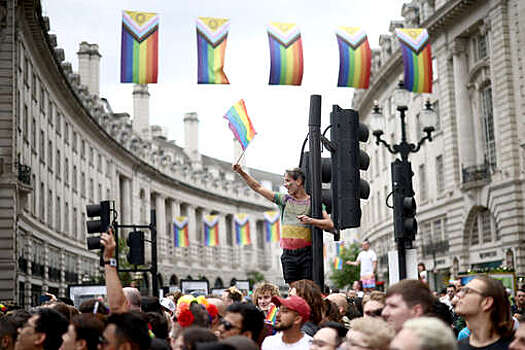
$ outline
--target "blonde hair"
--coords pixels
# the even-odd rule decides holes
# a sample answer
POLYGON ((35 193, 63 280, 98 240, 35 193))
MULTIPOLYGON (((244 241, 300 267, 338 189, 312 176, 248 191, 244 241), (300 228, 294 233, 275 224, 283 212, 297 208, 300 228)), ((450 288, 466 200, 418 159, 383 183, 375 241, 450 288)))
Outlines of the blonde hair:
POLYGON ((457 350, 457 342, 454 336, 452 329, 439 319, 430 317, 421 317, 419 318, 409 319, 402 325, 402 330, 406 329, 412 332, 419 342, 419 348, 422 350, 457 350))
POLYGON ((363 307, 368 301, 376 301, 384 305, 385 305, 386 300, 386 296, 384 292, 378 291, 373 291, 369 294, 367 294, 363 297, 362 302, 363 307))
POLYGON ((388 350, 391 341, 396 334, 389 324, 380 318, 370 317, 360 317, 350 321, 350 329, 355 332, 359 332, 365 335, 366 346, 370 348, 384 350, 388 350))
POLYGON ((257 283, 254 287, 253 297, 252 299, 255 306, 259 306, 258 303, 258 297, 266 293, 270 293, 272 297, 275 296, 280 296, 280 294, 279 290, 277 286, 269 282, 265 281, 257 283))

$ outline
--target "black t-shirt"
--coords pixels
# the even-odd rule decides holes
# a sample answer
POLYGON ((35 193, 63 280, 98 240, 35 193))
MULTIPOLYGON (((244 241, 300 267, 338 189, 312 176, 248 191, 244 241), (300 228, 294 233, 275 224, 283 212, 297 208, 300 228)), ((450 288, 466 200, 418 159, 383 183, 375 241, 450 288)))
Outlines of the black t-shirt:
POLYGON ((507 350, 509 346, 512 341, 512 337, 505 338, 501 338, 497 341, 487 346, 481 347, 475 347, 470 345, 469 343, 469 339, 470 337, 461 340, 458 344, 458 349, 461 350, 507 350))

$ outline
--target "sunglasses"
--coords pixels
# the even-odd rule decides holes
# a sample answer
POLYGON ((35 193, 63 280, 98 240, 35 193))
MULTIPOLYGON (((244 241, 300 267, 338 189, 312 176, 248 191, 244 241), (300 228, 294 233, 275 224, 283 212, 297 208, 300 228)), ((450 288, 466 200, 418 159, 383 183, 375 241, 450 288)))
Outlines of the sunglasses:
POLYGON ((223 326, 226 331, 229 331, 234 328, 241 328, 239 327, 234 325, 225 319, 224 318, 219 321, 219 324, 223 326))
POLYGON ((372 317, 380 317, 382 313, 383 309, 384 308, 382 308, 374 310, 365 312, 366 315, 372 317))

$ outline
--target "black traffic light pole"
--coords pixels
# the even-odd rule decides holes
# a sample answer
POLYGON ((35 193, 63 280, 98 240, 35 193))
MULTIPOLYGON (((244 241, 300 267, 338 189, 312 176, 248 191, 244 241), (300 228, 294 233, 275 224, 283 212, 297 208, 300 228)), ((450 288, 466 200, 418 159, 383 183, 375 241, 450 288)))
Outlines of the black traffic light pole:
MULTIPOLYGON (((135 265, 135 269, 119 269, 117 265, 117 272, 150 272, 152 276, 152 282, 153 296, 158 297, 159 295, 158 280, 157 276, 158 270, 157 239, 156 214, 155 208, 150 211, 151 221, 149 225, 120 225, 116 222, 115 227, 120 228, 130 228, 134 230, 139 229, 149 229, 151 233, 151 242, 150 240, 152 252, 151 250, 152 262, 151 267, 147 269, 140 269, 135 265)), ((118 242, 117 240, 116 251, 116 259, 118 264, 119 258, 119 249, 118 242)))
MULTIPOLYGON (((320 138, 321 134, 320 130, 321 122, 321 95, 311 95, 310 103, 309 124, 309 154, 310 176, 311 204, 311 211, 312 218, 318 219, 322 218, 321 191, 321 153, 320 138)), ((323 249, 323 230, 315 226, 312 226, 312 252, 313 264, 312 279, 323 291, 324 285, 324 272, 323 249)))

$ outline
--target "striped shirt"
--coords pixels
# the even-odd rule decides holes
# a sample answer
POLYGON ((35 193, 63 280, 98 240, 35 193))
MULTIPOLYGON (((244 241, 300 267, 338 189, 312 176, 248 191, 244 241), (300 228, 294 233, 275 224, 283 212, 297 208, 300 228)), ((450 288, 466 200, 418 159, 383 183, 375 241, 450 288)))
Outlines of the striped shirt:
POLYGON ((309 198, 305 200, 297 200, 288 194, 276 193, 273 200, 280 208, 282 215, 282 222, 280 246, 284 249, 292 250, 304 248, 312 245, 311 232, 310 225, 302 224, 297 218, 297 216, 304 215, 310 216, 311 207, 309 198))

